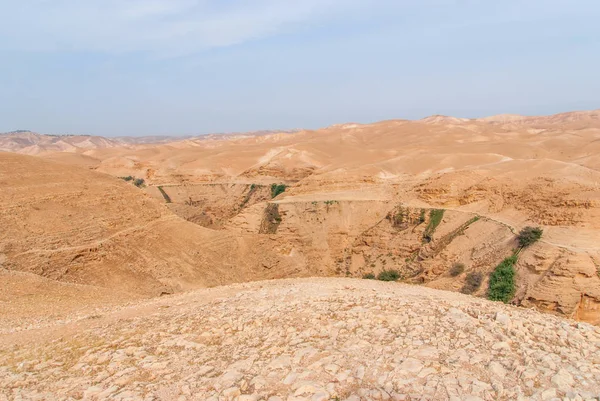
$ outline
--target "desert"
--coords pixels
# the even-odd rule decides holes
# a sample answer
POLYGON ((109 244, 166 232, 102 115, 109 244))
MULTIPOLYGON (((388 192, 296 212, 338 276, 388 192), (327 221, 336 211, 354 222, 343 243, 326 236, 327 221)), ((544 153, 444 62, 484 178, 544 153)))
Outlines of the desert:
POLYGON ((345 123, 317 130, 275 131, 176 138, 113 139, 93 136, 52 136, 21 131, 0 135, 0 215, 1 345, 0 396, 6 399, 275 400, 448 399, 598 399, 600 392, 600 274, 600 163, 600 110, 535 117, 504 115, 475 119, 434 116, 420 120, 391 120, 371 124, 345 123), (540 237, 525 246, 520 242, 523 229, 540 229, 540 237))

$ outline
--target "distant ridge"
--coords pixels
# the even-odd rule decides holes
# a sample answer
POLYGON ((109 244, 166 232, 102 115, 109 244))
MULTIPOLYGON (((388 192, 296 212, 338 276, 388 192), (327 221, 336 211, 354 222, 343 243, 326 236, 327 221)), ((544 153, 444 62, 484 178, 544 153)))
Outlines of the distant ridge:
POLYGON ((170 143, 188 140, 194 140, 237 139, 264 136, 278 134, 291 134, 301 131, 297 129, 292 130, 265 130, 242 133, 230 133, 195 135, 175 136, 164 135, 160 136, 129 136, 109 137, 90 135, 66 134, 42 134, 27 130, 17 130, 4 133, 0 133, 0 151, 4 151, 32 155, 36 155, 47 152, 69 152, 74 153, 97 149, 103 149, 115 147, 123 147, 150 144, 154 145, 170 143))

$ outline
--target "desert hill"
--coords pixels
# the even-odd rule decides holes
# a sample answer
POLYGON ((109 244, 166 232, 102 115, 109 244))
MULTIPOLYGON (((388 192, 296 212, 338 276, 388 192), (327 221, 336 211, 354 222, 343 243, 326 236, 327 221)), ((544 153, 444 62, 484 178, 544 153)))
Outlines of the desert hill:
POLYGON ((459 294, 400 284, 346 279, 302 279, 259 282, 196 291, 116 309, 50 326, 37 331, 0 337, 0 396, 7 399, 180 400, 343 400, 347 401, 372 400, 592 400, 600 396, 600 331, 597 327, 565 320, 526 309, 511 307, 459 294))
POLYGON ((437 116, 418 121, 394 120, 368 124, 342 124, 314 131, 184 139, 166 143, 101 147, 71 152, 41 152, 37 158, 0 153, 0 180, 6 188, 0 195, 8 228, 0 239, 3 264, 13 274, 32 274, 55 283, 88 286, 144 296, 257 279, 311 276, 360 277, 393 269, 404 282, 486 297, 490 273, 517 248, 516 235, 524 226, 539 226, 545 232, 539 242, 521 252, 515 268, 517 288, 511 302, 600 325, 600 123, 598 110, 541 117, 502 116, 485 119, 467 119, 437 116), (147 186, 140 189, 115 177, 143 177, 147 186), (271 184, 286 184, 286 191, 273 198, 271 184), (450 272, 456 264, 464 266, 456 276, 450 272), (475 275, 479 285, 469 285, 475 275))
POLYGON ((0 151, 5 151, 31 155, 49 154, 55 157, 60 153, 82 154, 89 150, 119 147, 135 148, 137 146, 160 144, 186 140, 199 142, 216 138, 246 138, 277 134, 287 134, 296 132, 299 130, 290 130, 270 131, 266 130, 242 133, 211 134, 196 136, 191 135, 183 136, 132 136, 106 137, 87 135, 74 135, 70 134, 58 135, 41 134, 26 130, 19 130, 0 134, 0 151))
POLYGON ((28 131, 15 131, 0 135, 0 151, 5 151, 16 152, 24 154, 35 155, 48 151, 61 152, 76 152, 79 150, 86 150, 100 148, 111 147, 120 145, 120 141, 112 140, 107 138, 84 135, 48 135, 40 134, 28 131))
MULTIPOLYGON (((516 247, 515 234, 527 224, 544 228, 544 239, 523 253, 517 266, 519 287, 514 302, 600 323, 600 187, 600 111, 566 113, 544 117, 498 116, 482 119, 463 119, 439 116, 417 121, 394 120, 368 124, 342 124, 315 131, 237 138, 215 137, 201 141, 187 140, 134 149, 119 147, 90 150, 81 155, 99 160, 95 170, 113 175, 143 177, 150 185, 145 190, 158 201, 165 201, 158 187, 170 197, 169 209, 183 218, 209 228, 259 238, 262 244, 296 267, 301 274, 361 276, 391 268, 400 270, 407 281, 444 289, 461 290, 469 273, 480 272, 486 277, 516 247), (422 243, 431 210, 444 210, 444 216, 430 244, 422 243), (275 200, 270 200, 269 185, 284 182, 289 188, 275 200), (456 263, 466 264, 466 271, 457 278, 448 276, 449 268, 456 263), (406 220, 396 225, 389 216, 402 215, 406 220), (281 220, 271 225, 263 223, 277 214, 281 220)), ((474 294, 484 296, 488 285, 486 280, 474 294)), ((84 161, 74 158, 71 163, 85 165, 84 161)))
POLYGON ((139 143, 63 137, 55 141, 26 132, 0 156, 0 399, 234 400, 238 401, 327 400, 515 400, 591 400, 600 397, 600 330, 600 304, 600 112, 592 111, 537 117, 502 115, 480 120, 435 116, 418 121, 394 120, 368 124, 341 124, 314 131, 217 136, 139 143), (487 301, 495 273, 512 256, 515 278, 506 303, 487 301), (527 225, 544 230, 539 241, 521 248, 516 235, 527 225))
MULTIPOLYGON (((2 319, 19 316, 19 311, 26 310, 37 316, 45 315, 49 310, 32 307, 34 300, 51 302, 50 308, 59 310, 54 303, 59 302, 67 309, 80 307, 86 304, 101 304, 110 298, 124 300, 170 293, 187 289, 275 276, 263 267, 263 262, 275 257, 270 251, 257 249, 255 239, 207 229, 176 216, 165 206, 131 184, 110 176, 29 156, 0 152, 0 220, 2 224, 0 235, 0 278, 3 284, 0 299, 4 306, 2 319)), ((284 262, 277 274, 287 274, 284 262)))

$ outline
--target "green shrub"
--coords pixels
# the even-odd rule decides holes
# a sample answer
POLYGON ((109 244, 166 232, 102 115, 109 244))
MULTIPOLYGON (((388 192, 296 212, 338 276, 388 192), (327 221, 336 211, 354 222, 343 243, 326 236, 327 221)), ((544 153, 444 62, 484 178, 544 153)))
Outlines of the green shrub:
POLYGON ((420 224, 424 223, 426 219, 425 216, 425 209, 421 209, 419 217, 419 224, 420 224))
POLYGON ((376 277, 373 273, 366 273, 368 274, 364 274, 362 278, 365 279, 373 280, 377 278, 376 277))
POLYGON ((286 191, 287 187, 285 184, 275 184, 275 183, 271 185, 271 192, 272 198, 274 198, 286 191))
POLYGON ((145 181, 144 179, 138 178, 133 181, 133 184, 138 187, 142 187, 144 185, 145 181))
POLYGON ((401 227, 405 220, 405 212, 401 207, 397 213, 393 215, 392 219, 392 223, 394 227, 401 227))
POLYGON ((483 274, 479 272, 471 272, 466 276, 466 280, 461 290, 462 293, 467 294, 471 294, 479 289, 483 281, 483 274))
POLYGON ((398 270, 384 270, 378 274, 377 279, 381 281, 396 281, 400 278, 400 274, 398 270))
POLYGON ((503 260, 496 268, 490 277, 488 292, 488 299, 495 301, 500 301, 507 303, 512 299, 516 291, 515 272, 514 265, 517 261, 517 256, 515 255, 503 260))
POLYGON ((133 178, 130 174, 130 176, 120 177, 118 177, 125 181, 130 182, 128 181, 132 181, 134 180, 134 176, 133 178))
POLYGON ((423 238, 425 242, 430 242, 434 233, 436 229, 442 221, 445 210, 443 209, 434 209, 430 211, 430 219, 429 223, 426 228, 424 233, 423 238))
POLYGON ((456 277, 463 273, 465 269, 465 265, 462 263, 454 263, 452 267, 450 268, 449 272, 452 277, 456 277))
POLYGON ((517 237, 520 247, 523 248, 527 247, 538 241, 542 237, 543 231, 540 227, 535 227, 527 226, 521 230, 517 237))

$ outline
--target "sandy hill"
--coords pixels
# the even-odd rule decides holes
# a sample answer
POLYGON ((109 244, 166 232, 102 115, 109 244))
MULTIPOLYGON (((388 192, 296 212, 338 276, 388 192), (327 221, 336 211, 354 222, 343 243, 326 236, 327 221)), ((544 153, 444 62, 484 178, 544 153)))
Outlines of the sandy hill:
POLYGON ((370 124, 341 124, 315 131, 181 138, 176 141, 140 144, 106 143, 103 138, 39 138, 28 132, 2 148, 35 156, 0 151, 0 399, 235 400, 486 400, 588 400, 600 398, 600 330, 588 324, 600 325, 600 112, 592 111, 541 117, 499 116, 481 120, 435 116, 418 121, 394 120, 370 124), (516 253, 514 284, 505 301, 521 308, 486 301, 496 266, 516 253), (540 227, 544 235, 533 245, 520 249, 516 235, 526 226, 540 227), (386 283, 356 278, 388 275, 404 283, 386 283), (140 187, 118 177, 144 178, 140 187))
MULTIPOLYGON (((261 261, 269 260, 270 250, 259 250, 252 239, 207 229, 176 216, 165 206, 132 185, 114 177, 28 156, 0 152, 0 219, 2 226, 0 233, 0 279, 3 285, 0 294, 3 313, 1 319, 16 319, 21 313, 53 319, 40 304, 47 304, 53 312, 108 302, 112 299, 120 301, 145 296, 156 296, 177 291, 272 276, 261 261)), ((283 264, 278 274, 287 273, 283 264)))
POLYGON ((568 321, 529 310, 501 305, 458 294, 398 284, 346 279, 305 279, 261 282, 198 291, 104 312, 84 319, 58 324, 30 333, 18 333, 0 337, 0 396, 7 399, 174 400, 345 400, 349 401, 366 400, 593 400, 600 396, 600 330, 590 325, 568 321))
POLYGON ((119 147, 134 148, 145 145, 153 145, 178 141, 189 141, 200 142, 217 138, 222 139, 233 139, 252 138, 276 134, 283 135, 297 132, 298 130, 264 131, 258 131, 242 133, 234 133, 212 134, 196 136, 191 135, 185 136, 132 136, 106 137, 87 135, 55 135, 41 134, 25 130, 20 130, 6 133, 0 133, 0 151, 5 151, 31 155, 50 155, 50 157, 60 157, 61 153, 82 154, 91 150, 119 147))
POLYGON ((121 147, 94 149, 61 160, 56 154, 44 156, 112 175, 144 177, 149 186, 144 190, 158 202, 168 200, 171 212, 199 225, 256 241, 274 254, 265 265, 275 272, 282 266, 298 275, 343 275, 356 277, 392 268, 399 270, 406 281, 460 292, 471 273, 481 273, 485 279, 473 295, 486 296, 488 275, 516 246, 515 233, 527 225, 543 227, 543 241, 523 252, 517 265, 518 287, 513 302, 600 324, 600 188, 600 111, 589 111, 538 117, 498 116, 486 119, 465 119, 437 116, 417 121, 393 120, 370 124, 342 124, 315 131, 247 137, 212 137, 201 140, 190 139, 135 148, 121 147), (443 219, 428 243, 423 243, 432 210, 444 210, 443 219), (270 194, 271 183, 287 183, 287 191, 272 201, 270 194), (449 275, 451 265, 463 263, 466 271, 457 277, 449 275))
POLYGON ((9 133, 0 134, 0 151, 5 151, 16 152, 24 154, 35 155, 45 152, 75 152, 82 150, 111 147, 121 145, 118 141, 106 138, 86 135, 48 135, 40 134, 28 131, 17 131, 9 133))
MULTIPOLYGON (((167 143, 99 147, 62 152, 43 152, 36 158, 6 154, 0 156, 1 197, 7 230, 0 234, 0 260, 14 282, 17 274, 30 274, 35 286, 74 294, 78 285, 89 286, 104 295, 109 290, 144 296, 254 279, 311 276, 361 277, 393 268, 404 282, 486 297, 491 272, 517 248, 516 235, 524 226, 540 226, 544 231, 541 241, 521 252, 516 267, 516 290, 510 302, 600 325, 600 112, 590 111, 539 117, 504 116, 485 119, 465 119, 437 116, 418 121, 392 120, 369 124, 342 124, 314 131, 188 138, 167 143), (140 189, 115 178, 129 175, 145 179, 147 186, 140 189), (273 199, 271 187, 275 183, 287 184, 286 191, 273 199), (464 266, 458 275, 450 273, 456 264, 464 266)), ((21 291, 22 305, 13 309, 27 308, 27 291, 21 291)))

